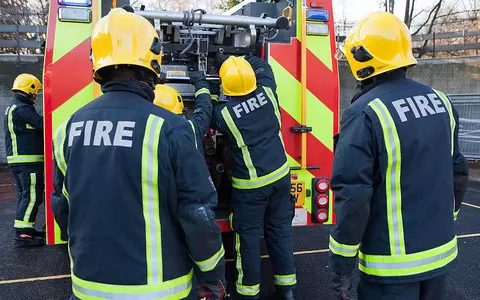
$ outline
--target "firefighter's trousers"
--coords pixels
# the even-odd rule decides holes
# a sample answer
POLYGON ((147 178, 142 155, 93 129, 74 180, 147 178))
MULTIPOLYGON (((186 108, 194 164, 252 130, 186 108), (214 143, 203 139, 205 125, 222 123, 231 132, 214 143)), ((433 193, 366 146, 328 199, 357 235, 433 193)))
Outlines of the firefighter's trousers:
POLYGON ((261 235, 263 230, 274 274, 274 282, 277 289, 292 289, 296 283, 296 279, 293 254, 292 235, 292 229, 291 224, 294 213, 294 203, 290 193, 290 174, 282 179, 265 187, 250 190, 234 189, 232 195, 233 211, 231 217, 231 224, 234 232, 235 254, 235 263, 237 271, 236 290, 238 295, 247 298, 255 298, 259 297, 261 273, 261 235))
POLYGON ((18 233, 27 233, 35 228, 35 221, 40 204, 44 201, 44 183, 43 164, 32 163, 30 164, 25 164, 11 167, 16 186, 16 200, 17 206, 14 227, 18 233))
POLYGON ((445 282, 446 276, 442 275, 431 279, 412 283, 394 284, 381 284, 369 282, 363 279, 360 280, 358 287, 358 299, 363 300, 371 299, 380 300, 441 300, 445 299, 445 282))

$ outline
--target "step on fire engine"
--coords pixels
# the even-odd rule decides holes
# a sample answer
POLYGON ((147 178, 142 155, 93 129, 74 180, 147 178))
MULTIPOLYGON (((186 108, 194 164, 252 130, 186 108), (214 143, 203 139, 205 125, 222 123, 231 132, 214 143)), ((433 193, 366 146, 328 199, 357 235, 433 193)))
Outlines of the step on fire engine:
MULTIPOLYGON (((220 84, 214 66, 215 53, 238 55, 253 54, 268 60, 274 71, 282 118, 282 132, 291 169, 292 183, 291 192, 296 202, 296 213, 292 226, 304 226, 335 223, 333 195, 329 185, 333 155, 333 137, 338 131, 339 98, 337 62, 334 58, 335 40, 333 21, 332 0, 310 2, 286 1, 257 2, 247 0, 221 15, 209 14, 201 9, 179 12, 147 10, 142 6, 134 11, 149 20, 159 33, 163 43, 162 73, 166 75, 165 83, 176 88, 184 98, 187 113, 193 109, 194 88, 188 83, 188 71, 199 70, 204 71, 212 85, 220 84)), ((52 136, 56 129, 78 109, 101 94, 100 87, 93 81, 90 57, 90 37, 95 23, 113 7, 129 4, 129 1, 81 0, 53 0, 50 5, 44 67, 44 95, 46 206, 47 244, 64 243, 50 208, 50 198, 52 191, 52 136)), ((204 136, 205 159, 219 194, 219 203, 216 212, 218 223, 224 231, 229 231, 228 219, 230 204, 232 162, 229 145, 218 132, 211 130, 204 136)), ((220 101, 228 101, 224 96, 220 95, 220 101)))

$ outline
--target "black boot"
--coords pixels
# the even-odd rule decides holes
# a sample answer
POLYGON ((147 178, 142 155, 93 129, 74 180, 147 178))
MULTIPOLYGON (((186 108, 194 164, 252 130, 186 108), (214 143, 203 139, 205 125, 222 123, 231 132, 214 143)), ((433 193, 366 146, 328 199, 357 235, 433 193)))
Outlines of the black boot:
POLYGON ((44 238, 31 235, 23 234, 16 234, 15 238, 14 239, 15 246, 20 247, 29 247, 42 246, 46 243, 44 238))
POLYGON ((295 300, 293 290, 291 289, 283 290, 277 289, 273 297, 270 298, 273 300, 273 299, 278 300, 295 300))

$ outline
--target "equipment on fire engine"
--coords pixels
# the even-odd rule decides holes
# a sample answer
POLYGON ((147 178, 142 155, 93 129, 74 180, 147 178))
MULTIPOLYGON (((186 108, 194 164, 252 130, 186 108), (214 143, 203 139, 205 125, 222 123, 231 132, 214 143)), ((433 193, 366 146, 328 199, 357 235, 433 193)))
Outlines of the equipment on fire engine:
POLYGON ((313 191, 312 196, 312 209, 311 218, 313 223, 323 223, 327 221, 329 214, 328 210, 330 198, 329 200, 329 182, 327 178, 312 178, 312 187, 313 191))

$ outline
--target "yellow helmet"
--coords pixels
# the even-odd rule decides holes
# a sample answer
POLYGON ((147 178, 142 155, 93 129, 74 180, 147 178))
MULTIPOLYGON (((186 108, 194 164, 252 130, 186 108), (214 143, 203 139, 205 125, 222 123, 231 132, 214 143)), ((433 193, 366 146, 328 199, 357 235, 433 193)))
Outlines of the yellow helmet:
POLYGON ((155 93, 154 104, 163 108, 170 111, 175 114, 182 114, 184 106, 183 101, 181 95, 177 91, 177 90, 170 86, 162 84, 157 84, 155 89, 155 93))
POLYGON ((412 48, 411 35, 406 25, 393 14, 386 12, 375 12, 365 17, 356 24, 346 38, 342 51, 345 55, 347 59, 354 77, 358 80, 363 80, 393 70, 417 64, 417 61, 413 55, 412 48))
POLYGON ((241 96, 246 95, 252 92, 256 89, 256 78, 255 73, 253 69, 249 63, 242 57, 231 56, 220 66, 219 76, 220 76, 223 93, 228 96, 241 96))
POLYGON ((42 89, 42 85, 39 80, 39 79, 34 76, 33 75, 24 73, 17 76, 13 84, 12 91, 21 91, 25 93, 35 97, 37 95, 39 90, 42 89))
POLYGON ((116 8, 111 10, 107 16, 101 18, 95 26, 91 39, 93 68, 95 79, 101 79, 97 72, 103 68, 118 65, 130 65, 139 66, 148 69, 158 75, 160 73, 161 57, 161 43, 158 35, 156 31, 149 21, 143 17, 127 11, 122 8, 116 8))

